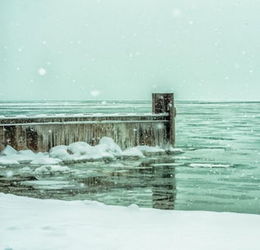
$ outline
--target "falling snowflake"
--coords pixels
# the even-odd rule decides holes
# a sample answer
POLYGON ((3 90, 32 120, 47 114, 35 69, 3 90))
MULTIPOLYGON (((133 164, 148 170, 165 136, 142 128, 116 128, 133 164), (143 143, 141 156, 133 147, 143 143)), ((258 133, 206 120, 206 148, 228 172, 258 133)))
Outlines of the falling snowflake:
POLYGON ((38 74, 42 76, 43 76, 47 73, 46 69, 42 68, 39 68, 38 70, 38 74))
POLYGON ((6 177, 10 177, 9 178, 13 176, 13 171, 7 171, 6 173, 6 177))
POLYGON ((172 10, 172 15, 174 18, 178 18, 181 17, 182 13, 182 11, 180 9, 176 8, 172 10))
POLYGON ((100 91, 98 90, 93 90, 89 93, 94 97, 96 97, 100 95, 100 91))
POLYGON ((160 124, 157 124, 157 129, 159 130, 164 128, 164 125, 162 123, 158 123, 160 124))

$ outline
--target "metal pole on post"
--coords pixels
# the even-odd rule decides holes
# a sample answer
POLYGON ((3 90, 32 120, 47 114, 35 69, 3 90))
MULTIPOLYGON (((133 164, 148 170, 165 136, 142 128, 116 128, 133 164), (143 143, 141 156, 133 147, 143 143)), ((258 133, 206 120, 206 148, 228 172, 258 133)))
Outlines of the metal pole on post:
POLYGON ((168 142, 170 145, 174 145, 175 143, 175 123, 176 109, 174 106, 174 94, 172 93, 153 93, 152 96, 152 109, 153 113, 167 113, 170 115, 168 116, 169 122, 167 128, 167 138, 168 142))

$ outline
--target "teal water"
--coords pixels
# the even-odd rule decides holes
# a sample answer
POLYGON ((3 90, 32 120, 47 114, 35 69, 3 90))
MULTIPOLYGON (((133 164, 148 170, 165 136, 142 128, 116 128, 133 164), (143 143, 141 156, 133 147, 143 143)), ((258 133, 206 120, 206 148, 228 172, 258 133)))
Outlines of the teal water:
MULTIPOLYGON (((0 192, 13 193, 21 195, 44 198, 54 198, 70 200, 77 199, 89 199, 115 205, 125 205, 136 204, 143 207, 152 207, 166 209, 195 210, 229 211, 260 214, 260 103, 217 103, 195 102, 177 102, 176 133, 177 140, 176 147, 183 149, 184 153, 175 155, 149 157, 141 161, 127 161, 80 163, 68 166, 71 171, 67 173, 45 174, 37 174, 33 171, 38 166, 22 165, 18 167, 6 166, 0 166, 0 192), (8 177, 8 171, 12 171, 13 175, 8 177)), ((31 115, 45 114, 50 115, 60 114, 149 112, 151 108, 151 103, 142 101, 134 102, 129 101, 121 102, 112 101, 102 102, 44 102, 0 102, 0 116, 31 115)))

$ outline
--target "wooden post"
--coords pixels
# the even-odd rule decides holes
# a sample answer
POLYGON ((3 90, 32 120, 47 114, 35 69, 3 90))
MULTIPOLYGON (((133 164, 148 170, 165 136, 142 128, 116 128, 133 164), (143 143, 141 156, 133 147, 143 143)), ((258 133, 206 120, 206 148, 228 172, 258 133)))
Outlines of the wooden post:
POLYGON ((168 142, 170 145, 174 145, 175 143, 175 123, 176 109, 174 106, 174 94, 172 93, 153 93, 152 96, 152 109, 153 113, 168 113, 169 115, 169 123, 167 127, 167 136, 168 142))

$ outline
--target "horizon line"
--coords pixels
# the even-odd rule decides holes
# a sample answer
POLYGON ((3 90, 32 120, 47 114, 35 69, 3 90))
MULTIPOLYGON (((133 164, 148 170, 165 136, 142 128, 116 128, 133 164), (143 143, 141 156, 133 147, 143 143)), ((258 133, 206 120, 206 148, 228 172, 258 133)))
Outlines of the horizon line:
MULTIPOLYGON (((89 102, 87 101, 95 102, 110 101, 108 102, 114 101, 118 102, 131 101, 151 101, 151 99, 48 99, 42 98, 44 99, 12 99, 0 100, 0 103, 9 102, 56 102, 79 102, 84 101, 89 102)), ((178 99, 174 98, 175 102, 193 102, 200 103, 198 102, 205 103, 259 103, 260 101, 260 100, 213 100, 193 99, 178 99)))

